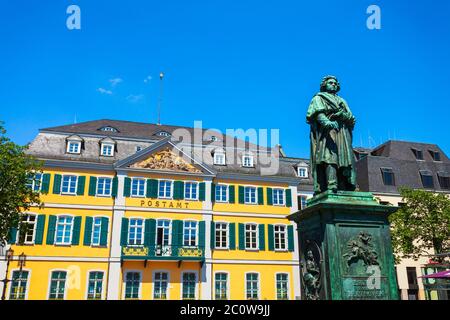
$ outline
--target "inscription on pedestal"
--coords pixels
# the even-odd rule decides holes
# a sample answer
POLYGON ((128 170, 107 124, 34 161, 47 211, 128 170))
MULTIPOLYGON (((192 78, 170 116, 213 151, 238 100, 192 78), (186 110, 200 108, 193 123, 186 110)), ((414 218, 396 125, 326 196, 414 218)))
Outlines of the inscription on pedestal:
POLYGON ((388 295, 386 291, 386 277, 378 278, 379 284, 378 286, 372 286, 373 279, 370 279, 370 277, 360 277, 356 278, 352 278, 347 278, 343 280, 343 298, 351 300, 382 300, 387 299, 388 295))

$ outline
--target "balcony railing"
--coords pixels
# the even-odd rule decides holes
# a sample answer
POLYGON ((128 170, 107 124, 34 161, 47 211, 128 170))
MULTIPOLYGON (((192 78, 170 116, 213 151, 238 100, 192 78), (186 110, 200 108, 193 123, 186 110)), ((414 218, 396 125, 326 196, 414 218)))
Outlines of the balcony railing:
POLYGON ((151 246, 122 246, 122 258, 125 260, 194 260, 199 261, 204 260, 204 247, 198 246, 186 246, 164 245, 155 245, 151 246))

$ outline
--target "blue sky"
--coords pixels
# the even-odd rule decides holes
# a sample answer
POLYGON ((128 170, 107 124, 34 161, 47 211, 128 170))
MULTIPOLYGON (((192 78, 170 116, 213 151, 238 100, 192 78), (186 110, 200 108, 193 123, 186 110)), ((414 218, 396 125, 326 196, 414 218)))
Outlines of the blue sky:
POLYGON ((306 110, 324 75, 335 74, 341 82, 341 96, 347 100, 357 119, 353 145, 374 146, 390 138, 435 143, 450 154, 449 128, 450 102, 448 98, 450 66, 450 2, 446 0, 422 1, 343 0, 339 1, 149 1, 58 0, 24 1, 3 1, 0 11, 0 120, 5 121, 9 136, 17 143, 24 144, 32 140, 40 128, 98 119, 108 118, 147 122, 156 122, 159 71, 165 71, 162 123, 191 126, 195 120, 202 120, 204 126, 224 130, 228 128, 280 129, 280 139, 286 154, 309 157, 309 128, 305 121, 306 110), (66 9, 71 3, 81 7, 81 30, 68 30, 66 26, 66 9), (381 30, 370 30, 366 27, 367 7, 376 3, 381 9, 381 30), (110 80, 123 79, 114 85, 110 80), (149 75, 152 79, 144 82, 149 75))

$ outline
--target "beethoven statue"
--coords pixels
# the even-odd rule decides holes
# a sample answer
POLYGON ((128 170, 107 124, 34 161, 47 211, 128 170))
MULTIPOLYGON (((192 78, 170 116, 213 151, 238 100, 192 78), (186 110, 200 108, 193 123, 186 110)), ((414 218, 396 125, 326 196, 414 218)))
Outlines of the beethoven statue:
POLYGON ((336 77, 332 76, 326 76, 322 81, 320 87, 320 92, 313 97, 308 109, 306 119, 310 125, 311 161, 312 176, 314 181, 314 195, 329 190, 335 192, 338 190, 355 191, 356 186, 355 162, 352 147, 352 133, 355 123, 355 119, 350 110, 345 100, 336 94, 340 89, 340 85, 336 77))

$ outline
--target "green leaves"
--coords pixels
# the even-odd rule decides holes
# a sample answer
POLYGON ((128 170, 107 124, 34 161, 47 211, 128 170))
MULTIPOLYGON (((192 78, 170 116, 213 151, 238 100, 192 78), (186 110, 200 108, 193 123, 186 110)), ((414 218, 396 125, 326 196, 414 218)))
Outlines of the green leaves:
POLYGON ((415 190, 407 188, 401 188, 400 190, 403 202, 399 210, 390 216, 390 220, 392 228, 392 241, 397 260, 403 257, 410 257, 416 260, 423 254, 442 253, 450 248, 450 199, 444 194, 428 192, 423 190, 415 190))
POLYGON ((29 209, 32 204, 41 205, 39 194, 27 186, 30 178, 30 173, 36 172, 40 172, 42 163, 29 155, 25 154, 26 147, 15 144, 6 137, 6 131, 3 126, 3 122, 0 121, 0 245, 4 245, 8 238, 8 235, 11 228, 19 228, 19 223, 21 219, 20 213, 29 209))

